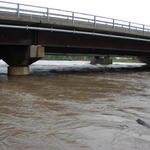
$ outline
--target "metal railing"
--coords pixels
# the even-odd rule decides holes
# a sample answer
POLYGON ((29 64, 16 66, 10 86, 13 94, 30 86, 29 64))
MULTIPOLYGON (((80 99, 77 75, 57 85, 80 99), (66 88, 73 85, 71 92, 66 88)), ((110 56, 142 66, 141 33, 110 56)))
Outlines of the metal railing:
POLYGON ((119 28, 124 29, 129 31, 133 31, 142 32, 143 34, 147 32, 150 32, 150 26, 142 24, 121 20, 99 16, 92 15, 84 13, 75 12, 58 9, 49 8, 23 4, 14 3, 10 2, 0 1, 0 12, 9 13, 10 13, 17 16, 17 17, 26 16, 30 16, 30 18, 35 17, 46 19, 49 21, 51 20, 49 19, 55 18, 68 20, 70 21, 72 25, 74 25, 80 21, 82 23, 87 23, 95 28, 100 25, 101 25, 113 28, 119 28))

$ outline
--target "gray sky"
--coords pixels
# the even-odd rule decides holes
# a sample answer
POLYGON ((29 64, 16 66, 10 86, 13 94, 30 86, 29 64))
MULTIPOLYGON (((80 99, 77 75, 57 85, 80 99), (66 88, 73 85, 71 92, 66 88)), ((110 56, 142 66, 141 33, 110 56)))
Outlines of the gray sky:
POLYGON ((39 6, 43 6, 52 8, 56 8, 74 11, 77 11, 92 14, 106 17, 110 17, 118 19, 121 19, 133 22, 141 23, 150 25, 150 4, 150 0, 5 0, 5 1, 22 3, 26 4, 30 4, 39 6))

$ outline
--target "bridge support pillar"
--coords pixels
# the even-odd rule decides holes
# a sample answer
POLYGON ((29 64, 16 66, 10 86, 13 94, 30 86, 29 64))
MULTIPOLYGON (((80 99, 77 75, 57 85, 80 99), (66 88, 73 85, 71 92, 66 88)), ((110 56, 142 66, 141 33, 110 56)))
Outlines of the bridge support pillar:
POLYGON ((8 75, 28 75, 29 73, 29 65, 40 59, 45 55, 44 49, 45 48, 40 45, 33 45, 29 46, 10 46, 6 47, 5 52, 3 56, 3 60, 9 65, 8 70, 8 75))
POLYGON ((103 65, 107 65, 112 64, 112 59, 108 56, 100 57, 102 56, 95 56, 94 59, 92 59, 90 63, 93 65, 99 64, 103 65))
POLYGON ((24 67, 26 66, 21 66, 17 67, 9 66, 8 69, 8 74, 11 75, 28 75, 29 73, 29 66, 24 67))
POLYGON ((139 56, 138 58, 141 62, 146 63, 149 67, 150 65, 150 56, 139 56))

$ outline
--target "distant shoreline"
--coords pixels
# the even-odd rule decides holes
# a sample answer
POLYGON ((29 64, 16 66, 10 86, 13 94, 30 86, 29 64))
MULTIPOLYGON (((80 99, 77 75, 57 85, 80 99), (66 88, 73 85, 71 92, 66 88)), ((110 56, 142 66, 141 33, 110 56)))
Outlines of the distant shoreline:
MULTIPOLYGON (((63 59, 46 59, 44 58, 36 62, 40 62, 47 61, 55 62, 59 61, 60 63, 60 61, 65 62, 69 61, 72 62, 70 61, 75 62, 89 62, 90 64, 90 60, 76 60, 78 59, 73 60, 69 59, 71 60, 63 59)), ((144 64, 138 60, 134 59, 113 59, 113 63, 137 63, 138 64, 139 63, 144 64)), ((0 66, 8 66, 1 58, 0 60, 0 66)), ((32 64, 39 64, 35 62, 35 63, 32 64)))
MULTIPOLYGON (((54 60, 63 61, 61 60, 70 61, 90 61, 94 58, 91 56, 57 56, 51 55, 47 55, 41 60, 54 60)), ((117 58, 112 58, 113 62, 120 62, 135 63, 141 63, 141 61, 135 58, 121 58, 115 57, 117 58)))

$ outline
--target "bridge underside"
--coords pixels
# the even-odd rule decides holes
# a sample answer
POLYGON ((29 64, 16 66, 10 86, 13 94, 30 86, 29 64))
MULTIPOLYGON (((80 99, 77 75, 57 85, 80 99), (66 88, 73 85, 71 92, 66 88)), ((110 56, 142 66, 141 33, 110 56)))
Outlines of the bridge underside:
POLYGON ((0 28, 0 54, 6 48, 10 46, 14 47, 13 49, 14 51, 15 46, 24 46, 37 45, 41 45, 45 47, 46 48, 46 52, 53 53, 66 53, 91 54, 96 54, 125 55, 150 55, 150 43, 149 41, 128 39, 127 38, 122 36, 122 38, 118 37, 100 36, 88 35, 76 34, 68 33, 56 32, 38 31, 26 30, 16 29, 12 29, 0 28))
POLYGON ((123 37, 125 36, 119 37, 106 35, 99 36, 70 33, 58 32, 52 32, 33 30, 16 29, 0 28, 0 58, 7 62, 10 67, 26 67, 43 56, 43 52, 45 47, 45 53, 56 55, 60 54, 65 55, 89 55, 93 56, 104 55, 118 55, 143 56, 150 57, 150 42, 147 40, 136 38, 138 39, 133 39, 129 37, 123 37), (35 52, 34 56, 31 55, 35 52))
POLYGON ((103 55, 116 56, 149 56, 150 58, 150 54, 148 52, 132 51, 127 51, 129 50, 124 51, 117 49, 103 49, 105 48, 101 49, 95 48, 96 49, 90 48, 84 48, 68 47, 45 47, 45 53, 49 55, 60 55, 77 56, 99 56, 103 55))

